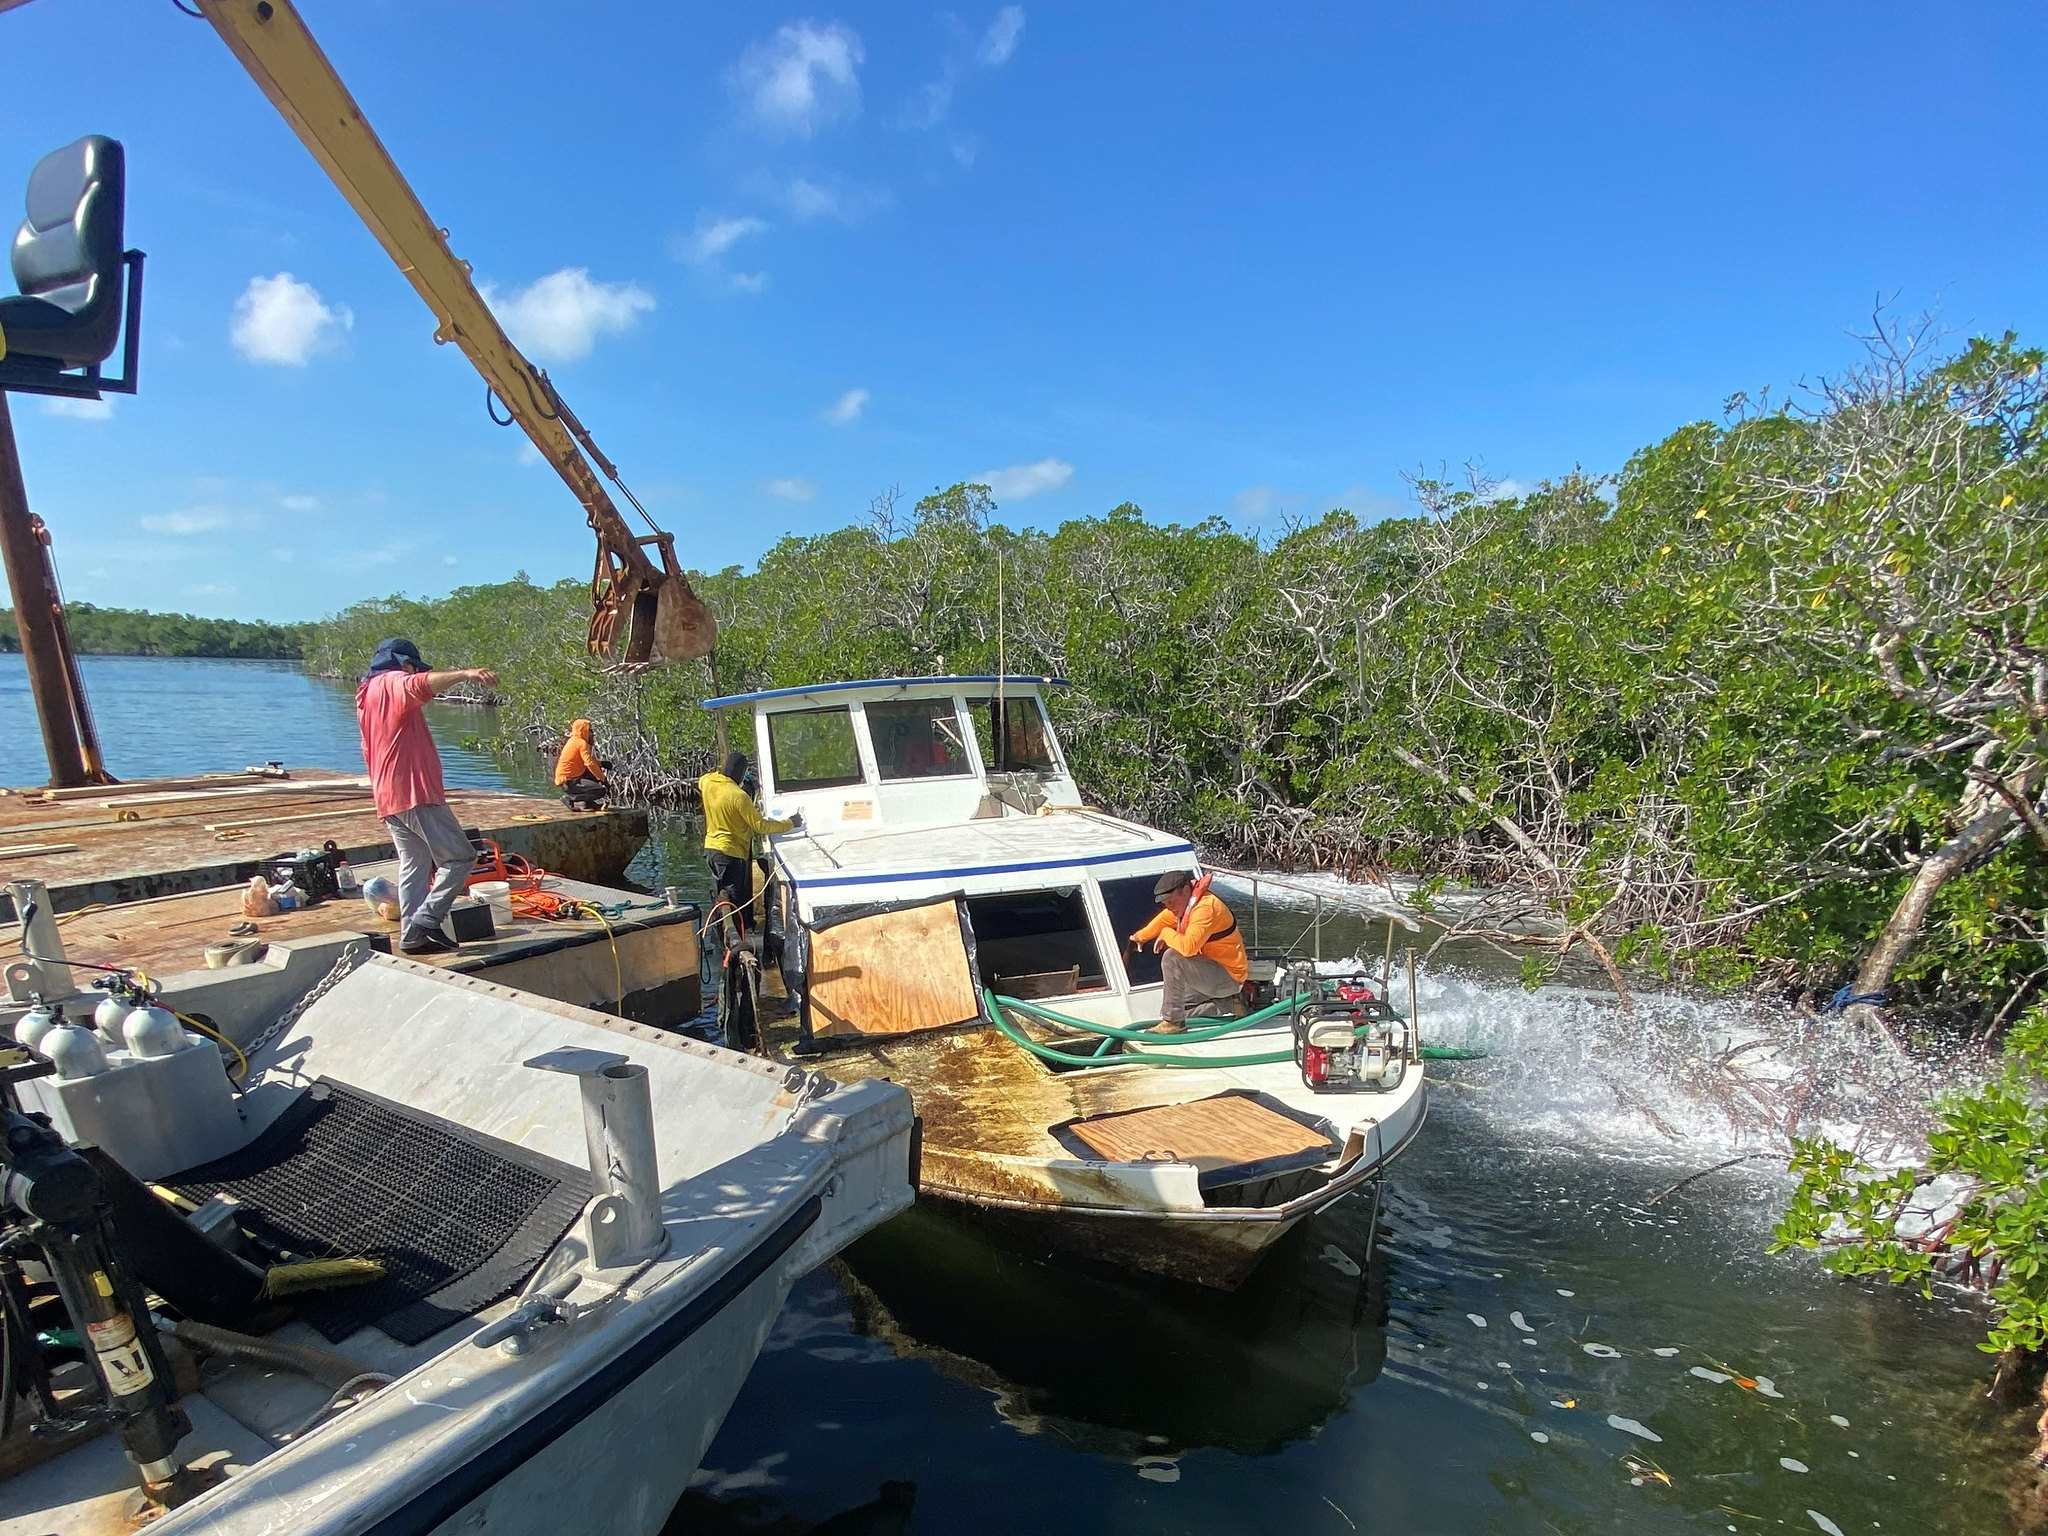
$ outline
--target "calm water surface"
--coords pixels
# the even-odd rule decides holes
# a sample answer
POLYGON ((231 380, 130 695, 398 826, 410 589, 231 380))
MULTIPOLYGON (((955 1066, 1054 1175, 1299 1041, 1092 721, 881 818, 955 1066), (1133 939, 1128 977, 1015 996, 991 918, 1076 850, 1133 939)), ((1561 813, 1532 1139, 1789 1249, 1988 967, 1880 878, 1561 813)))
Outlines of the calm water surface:
MULTIPOLYGON (((1783 1144, 1703 1085, 1700 1067, 1745 1031, 1782 1032, 1782 1020, 1656 998, 1630 1019, 1596 995, 1555 988, 1532 996, 1469 957, 1429 968, 1419 989, 1426 1036, 1489 1050, 1486 1060, 1433 1065, 1434 1109, 1420 1141, 1391 1174, 1378 1212, 1359 1198, 1300 1228, 1241 1293, 1222 1298, 1049 1264, 944 1217, 913 1211, 800 1285, 667 1533, 1131 1533, 2006 1532, 2012 1470, 2027 1441, 2018 1421, 1985 1405, 1978 1319, 1950 1303, 1840 1282, 1763 1247, 1785 1188, 1782 1167, 1760 1157, 1667 1194, 1675 1180, 1730 1156, 1783 1144)), ((285 762, 360 770, 350 690, 272 664, 87 657, 82 662, 113 771, 138 776, 285 762)), ((543 786, 542 763, 500 761, 460 745, 491 727, 487 711, 441 709, 432 720, 453 782, 494 788, 543 786)), ((0 782, 40 782, 45 773, 18 657, 0 657, 0 782)), ((1858 1084, 1818 1046, 1792 1045, 1779 1058, 1829 1084, 1837 1118, 1881 1120, 1901 1090, 1858 1084)), ((642 885, 703 884, 693 824, 663 815, 632 875, 642 885)), ((1341 914, 1323 924, 1325 953, 1384 954, 1384 929, 1341 914)), ((1267 911, 1265 937, 1287 942, 1309 928, 1305 914, 1267 911)))

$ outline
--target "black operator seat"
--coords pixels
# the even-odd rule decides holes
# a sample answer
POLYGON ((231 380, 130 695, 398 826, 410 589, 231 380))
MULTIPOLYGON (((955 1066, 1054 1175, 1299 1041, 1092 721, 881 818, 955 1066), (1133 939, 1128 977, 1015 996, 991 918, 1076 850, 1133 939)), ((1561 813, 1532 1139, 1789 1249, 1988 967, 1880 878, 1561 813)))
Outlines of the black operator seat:
POLYGON ((61 369, 92 368, 107 359, 116 347, 122 321, 125 175, 123 145, 103 135, 88 135, 42 158, 27 185, 26 216, 12 243, 11 266, 20 296, 0 297, 0 332, 9 362, 46 361, 61 369))

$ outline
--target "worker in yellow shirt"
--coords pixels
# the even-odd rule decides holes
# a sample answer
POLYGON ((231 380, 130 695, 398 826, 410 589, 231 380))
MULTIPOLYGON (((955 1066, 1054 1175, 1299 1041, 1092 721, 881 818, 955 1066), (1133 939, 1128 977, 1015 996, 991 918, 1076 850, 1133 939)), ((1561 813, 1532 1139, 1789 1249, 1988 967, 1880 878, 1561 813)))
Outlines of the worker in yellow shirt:
POLYGON ((730 911, 716 909, 716 916, 731 915, 740 932, 753 899, 752 836, 786 832, 802 826, 800 814, 783 820, 763 816, 743 784, 748 764, 745 754, 735 751, 726 755, 721 770, 702 775, 698 782, 704 819, 704 845, 706 861, 715 880, 718 903, 730 903, 730 911))
POLYGON ((1158 1034, 1182 1033, 1191 1009, 1212 1017, 1237 1017, 1242 1011, 1242 987, 1249 973, 1248 956, 1234 917, 1226 904, 1188 871, 1169 871, 1158 879, 1154 892, 1163 909, 1130 939, 1139 947, 1149 943, 1162 958, 1163 993, 1158 1034))

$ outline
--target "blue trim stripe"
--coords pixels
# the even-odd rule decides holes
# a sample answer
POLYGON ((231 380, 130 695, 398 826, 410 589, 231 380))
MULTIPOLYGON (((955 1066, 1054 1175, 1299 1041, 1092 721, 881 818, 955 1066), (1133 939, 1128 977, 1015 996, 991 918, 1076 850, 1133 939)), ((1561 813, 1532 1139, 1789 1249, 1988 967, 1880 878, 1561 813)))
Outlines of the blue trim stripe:
POLYGON ((1072 684, 1064 678, 1014 675, 1000 677, 989 676, 938 676, 861 680, 776 689, 713 698, 702 701, 701 708, 711 710, 761 701, 853 690, 942 684, 977 685, 1012 684, 1070 688, 1072 684))
POLYGON ((919 881, 981 875, 1031 872, 1051 869, 1080 868, 1195 852, 1192 843, 1182 842, 1123 853, 1022 863, 948 868, 916 872, 879 871, 871 875, 800 878, 789 874, 790 885, 802 889, 919 881))

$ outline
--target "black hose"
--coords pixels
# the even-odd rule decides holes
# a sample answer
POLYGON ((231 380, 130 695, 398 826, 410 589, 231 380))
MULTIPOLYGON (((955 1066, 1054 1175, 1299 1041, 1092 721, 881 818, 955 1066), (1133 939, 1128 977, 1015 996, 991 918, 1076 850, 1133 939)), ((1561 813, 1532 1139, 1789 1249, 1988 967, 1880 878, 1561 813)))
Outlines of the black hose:
POLYGON ((171 1330, 176 1338, 208 1353, 289 1370, 307 1377, 333 1390, 348 1385, 368 1373, 362 1363, 326 1349, 260 1338, 186 1319, 176 1323, 171 1330))

